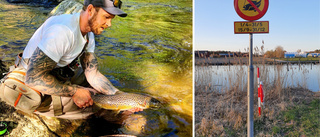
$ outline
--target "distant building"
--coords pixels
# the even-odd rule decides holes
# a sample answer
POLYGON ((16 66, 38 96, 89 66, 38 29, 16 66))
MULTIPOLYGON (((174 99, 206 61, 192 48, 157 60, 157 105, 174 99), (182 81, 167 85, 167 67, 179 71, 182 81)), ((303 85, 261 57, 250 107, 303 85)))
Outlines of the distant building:
POLYGON ((318 53, 310 53, 309 52, 308 57, 318 57, 320 54, 318 53))
POLYGON ((296 52, 285 52, 284 54, 284 58, 295 58, 298 53, 296 52))
POLYGON ((195 57, 199 57, 202 58, 210 56, 209 55, 209 51, 195 51, 195 57))
MULTIPOLYGON (((200 58, 216 58, 233 57, 248 57, 249 55, 249 53, 247 52, 240 52, 224 51, 214 51, 203 50, 199 51, 194 51, 194 53, 195 57, 200 58)), ((258 56, 257 54, 256 56, 258 56)))
POLYGON ((301 57, 306 58, 307 57, 309 53, 301 52, 297 54, 296 53, 296 57, 301 57))
POLYGON ((243 53, 242 52, 241 57, 249 57, 249 53, 243 53))
POLYGON ((235 53, 219 53, 219 57, 234 57, 235 55, 235 53))
POLYGON ((239 52, 219 52, 221 53, 217 53, 218 57, 241 57, 243 53, 239 52))

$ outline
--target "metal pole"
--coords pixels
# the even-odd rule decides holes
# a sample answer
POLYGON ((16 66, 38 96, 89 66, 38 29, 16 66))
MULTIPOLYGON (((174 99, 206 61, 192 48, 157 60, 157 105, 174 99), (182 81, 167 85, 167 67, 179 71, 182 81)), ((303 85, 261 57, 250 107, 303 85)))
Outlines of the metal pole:
POLYGON ((254 69, 252 63, 252 58, 253 40, 253 35, 251 32, 249 35, 250 43, 249 52, 249 60, 248 77, 248 89, 247 93, 248 105, 247 122, 247 137, 253 137, 254 135, 253 126, 254 128, 253 117, 253 111, 254 91, 253 93, 254 87, 254 80, 253 71, 254 69))

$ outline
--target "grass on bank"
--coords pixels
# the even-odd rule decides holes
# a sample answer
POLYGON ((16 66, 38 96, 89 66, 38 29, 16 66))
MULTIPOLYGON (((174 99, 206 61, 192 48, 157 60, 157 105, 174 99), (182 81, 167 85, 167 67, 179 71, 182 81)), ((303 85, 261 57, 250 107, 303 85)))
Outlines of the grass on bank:
POLYGON ((320 136, 320 99, 316 99, 309 103, 304 103, 300 105, 296 106, 294 106, 285 111, 281 112, 281 113, 278 117, 279 120, 273 128, 272 127, 272 132, 275 134, 280 134, 284 136, 320 136))
MULTIPOLYGON (((257 113, 257 105, 254 106, 254 135, 257 136, 320 136, 320 113, 320 107, 319 92, 317 98, 313 92, 300 88, 290 88, 288 89, 282 89, 281 97, 274 93, 266 98, 265 106, 262 110, 262 114, 260 118, 257 113)), ((196 136, 246 136, 247 134, 247 106, 246 93, 242 92, 230 91, 229 94, 223 94, 212 92, 211 93, 205 92, 201 92, 201 98, 198 91, 195 99, 196 107, 195 113, 202 112, 203 118, 195 123, 195 132, 196 136), (202 102, 201 106, 198 105, 202 102)), ((257 102, 256 96, 254 102, 257 102)), ((277 92, 274 90, 270 92, 277 92)))
POLYGON ((280 60, 287 61, 320 61, 320 58, 312 57, 308 57, 306 58, 279 58, 280 60))

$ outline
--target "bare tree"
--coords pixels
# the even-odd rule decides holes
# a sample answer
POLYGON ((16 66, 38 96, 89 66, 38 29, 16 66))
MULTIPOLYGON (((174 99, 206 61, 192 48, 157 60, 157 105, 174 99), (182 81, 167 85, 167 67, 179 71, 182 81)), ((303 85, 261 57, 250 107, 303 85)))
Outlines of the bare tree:
POLYGON ((298 49, 297 52, 300 53, 301 51, 301 49, 298 49))
POLYGON ((274 55, 274 51, 272 50, 268 51, 265 52, 266 57, 272 58, 270 57, 276 57, 274 55))
POLYGON ((277 46, 275 49, 275 57, 282 58, 284 57, 284 52, 285 52, 282 46, 277 46))

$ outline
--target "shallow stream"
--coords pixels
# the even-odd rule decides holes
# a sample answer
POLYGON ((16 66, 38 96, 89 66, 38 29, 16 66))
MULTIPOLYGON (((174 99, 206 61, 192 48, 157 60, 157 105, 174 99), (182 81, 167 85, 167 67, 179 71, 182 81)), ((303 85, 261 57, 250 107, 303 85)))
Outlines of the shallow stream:
MULTIPOLYGON (((137 129, 130 128, 134 123, 128 123, 110 131, 107 133, 116 134, 121 133, 142 136, 192 136, 192 48, 192 0, 180 0, 176 1, 162 0, 153 1, 123 0, 124 5, 122 9, 128 13, 128 17, 124 18, 116 17, 112 23, 112 27, 107 29, 102 35, 96 37, 96 47, 95 52, 98 58, 99 64, 99 70, 118 88, 123 91, 146 94, 150 95, 166 103, 165 107, 155 110, 145 110, 132 115, 131 117, 132 121, 144 119, 144 123, 138 124, 137 129)), ((55 7, 53 6, 46 7, 27 4, 11 4, 4 0, 0 0, 0 55, 3 61, 12 61, 18 52, 22 52, 28 41, 36 30, 47 18, 48 13, 55 7)), ((105 133, 96 133, 105 129, 90 128, 91 132, 83 133, 73 133, 73 135, 90 135, 90 133, 101 136, 105 133)))

